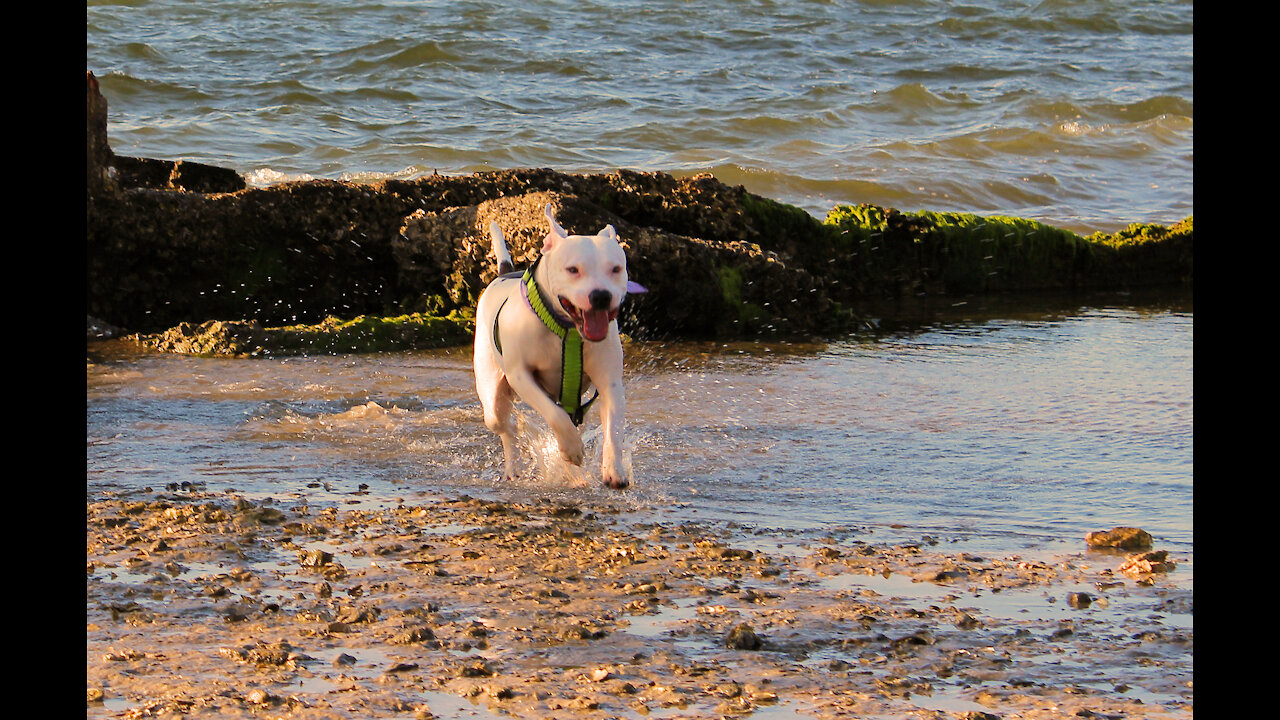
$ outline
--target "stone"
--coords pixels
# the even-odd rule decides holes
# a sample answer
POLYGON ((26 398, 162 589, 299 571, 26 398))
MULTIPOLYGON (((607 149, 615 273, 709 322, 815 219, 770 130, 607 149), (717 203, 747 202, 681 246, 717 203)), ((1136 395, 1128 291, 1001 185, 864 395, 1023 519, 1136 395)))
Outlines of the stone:
POLYGON ((743 623, 734 627, 728 634, 725 639, 726 646, 732 649, 747 650, 758 650, 764 645, 763 641, 754 631, 749 624, 743 623))
POLYGON ((299 563, 304 567, 322 567, 333 562, 333 554, 326 551, 318 550, 311 550, 299 553, 299 563))
POLYGON ((1119 566, 1118 571, 1131 575, 1147 575, 1153 573, 1169 572, 1176 568, 1175 563, 1168 560, 1168 552, 1164 550, 1155 550, 1130 556, 1119 566))
POLYGON ((87 130, 86 135, 87 189, 90 194, 105 191, 110 185, 109 170, 112 154, 108 141, 107 131, 108 119, 108 103, 105 97, 101 94, 98 81, 92 71, 87 71, 87 130))
POLYGON ((1087 533, 1085 539, 1090 547, 1132 549, 1139 549, 1151 547, 1153 540, 1152 536, 1147 532, 1138 528, 1128 527, 1115 527, 1108 531, 1096 531, 1087 533))

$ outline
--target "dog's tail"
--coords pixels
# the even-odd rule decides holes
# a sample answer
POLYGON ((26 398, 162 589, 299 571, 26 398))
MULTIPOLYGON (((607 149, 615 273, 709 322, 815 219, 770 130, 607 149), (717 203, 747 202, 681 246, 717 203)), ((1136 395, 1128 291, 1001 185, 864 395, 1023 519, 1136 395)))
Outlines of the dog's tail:
POLYGON ((504 236, 497 222, 491 222, 490 227, 494 255, 497 262, 498 274, 503 275, 514 271, 514 264, 506 244, 504 236))

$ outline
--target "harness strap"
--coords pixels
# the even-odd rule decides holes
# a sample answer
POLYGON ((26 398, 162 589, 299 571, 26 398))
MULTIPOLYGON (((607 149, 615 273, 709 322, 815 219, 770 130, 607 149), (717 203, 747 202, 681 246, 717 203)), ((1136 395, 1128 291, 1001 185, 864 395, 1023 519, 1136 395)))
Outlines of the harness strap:
POLYGON ((502 347, 500 337, 500 333, 498 320, 505 305, 510 296, 504 299, 497 312, 495 313, 492 332, 493 339, 495 347, 499 356, 502 356, 502 347))
MULTIPOLYGON (((577 329, 571 322, 567 324, 549 310, 546 300, 534 279, 534 271, 538 261, 528 269, 521 276, 521 292, 529 306, 546 327, 562 340, 562 360, 561 387, 557 404, 569 415, 575 426, 580 426, 589 407, 598 397, 598 388, 588 402, 581 402, 581 391, 583 380, 583 365, 582 361, 583 339, 577 329)), ((498 318, 506 303, 505 299, 495 316, 493 333, 495 346, 501 356, 501 346, 498 328, 498 318)))

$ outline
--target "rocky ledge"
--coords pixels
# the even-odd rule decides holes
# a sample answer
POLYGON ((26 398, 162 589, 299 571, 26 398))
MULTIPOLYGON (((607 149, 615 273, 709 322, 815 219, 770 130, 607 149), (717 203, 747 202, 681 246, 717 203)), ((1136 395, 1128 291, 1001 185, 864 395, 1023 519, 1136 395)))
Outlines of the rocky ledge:
POLYGON ((365 350, 438 346, 466 336, 479 292, 495 276, 487 229, 491 220, 501 223, 517 264, 533 261, 545 230, 542 206, 552 204, 562 225, 572 233, 593 233, 612 223, 624 240, 631 276, 650 290, 628 300, 619 321, 623 332, 638 339, 826 335, 854 328, 858 303, 887 298, 966 295, 1029 290, 1115 290, 1191 283, 1193 238, 1191 217, 1173 226, 1134 225, 1118 233, 1083 236, 1025 219, 954 213, 908 212, 868 205, 838 206, 822 222, 802 210, 720 182, 709 174, 679 178, 662 172, 564 173, 549 169, 523 169, 372 183, 312 179, 252 189, 234 171, 198 164, 116 156, 107 142, 106 102, 91 72, 87 74, 87 313, 98 327, 113 326, 161 349, 210 354, 365 350))

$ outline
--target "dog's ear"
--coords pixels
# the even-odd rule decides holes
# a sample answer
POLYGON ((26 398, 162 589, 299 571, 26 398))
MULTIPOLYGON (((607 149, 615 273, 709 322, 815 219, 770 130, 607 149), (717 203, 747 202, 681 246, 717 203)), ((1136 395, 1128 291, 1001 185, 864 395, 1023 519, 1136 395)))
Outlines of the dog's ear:
POLYGON ((563 239, 568 236, 567 232, 559 225, 555 219, 552 205, 549 202, 545 207, 545 214, 548 220, 550 229, 548 234, 544 241, 544 252, 550 250, 556 240, 563 239))
POLYGON ((617 241, 617 232, 611 224, 605 226, 599 233, 600 236, 610 240, 617 241))

